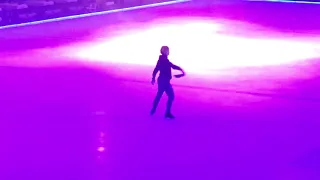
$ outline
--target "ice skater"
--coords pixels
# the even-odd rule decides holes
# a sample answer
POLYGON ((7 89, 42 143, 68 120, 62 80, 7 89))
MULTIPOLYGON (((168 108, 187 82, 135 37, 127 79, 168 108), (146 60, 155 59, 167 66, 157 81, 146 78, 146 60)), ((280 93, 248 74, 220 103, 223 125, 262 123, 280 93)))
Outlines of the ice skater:
POLYGON ((185 76, 185 73, 183 69, 176 65, 175 65, 169 61, 168 57, 169 53, 169 47, 167 46, 162 46, 160 51, 161 55, 160 54, 159 59, 155 68, 152 74, 152 80, 151 82, 153 86, 155 83, 155 79, 158 72, 160 70, 160 74, 157 80, 158 86, 158 90, 156 96, 154 100, 153 105, 151 112, 152 116, 155 112, 159 102, 164 92, 166 92, 166 93, 168 97, 166 108, 165 117, 168 118, 173 119, 174 117, 172 113, 171 112, 171 108, 174 98, 174 93, 173 88, 170 82, 172 78, 172 75, 171 68, 175 70, 179 70, 183 73, 178 75, 173 75, 177 78, 179 78, 185 76))

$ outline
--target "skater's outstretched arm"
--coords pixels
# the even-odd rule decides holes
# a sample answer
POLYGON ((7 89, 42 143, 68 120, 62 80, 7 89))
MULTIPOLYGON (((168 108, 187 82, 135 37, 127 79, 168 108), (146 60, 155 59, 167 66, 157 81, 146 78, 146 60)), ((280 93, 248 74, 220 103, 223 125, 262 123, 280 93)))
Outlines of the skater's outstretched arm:
POLYGON ((184 76, 185 74, 184 70, 180 67, 172 63, 171 64, 172 69, 181 71, 183 74, 184 76))

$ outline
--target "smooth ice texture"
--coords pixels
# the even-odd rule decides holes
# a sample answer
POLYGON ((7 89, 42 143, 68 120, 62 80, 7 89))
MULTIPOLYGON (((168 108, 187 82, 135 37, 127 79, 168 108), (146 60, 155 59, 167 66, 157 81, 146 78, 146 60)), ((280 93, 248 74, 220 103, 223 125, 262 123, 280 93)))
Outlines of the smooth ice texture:
MULTIPOLYGON (((240 36, 227 34, 234 26, 221 23, 211 20, 204 21, 200 19, 182 18, 180 19, 167 19, 148 24, 142 28, 138 26, 135 31, 135 26, 124 26, 113 30, 121 34, 109 39, 99 39, 98 42, 77 47, 73 53, 67 52, 70 56, 83 59, 86 61, 93 61, 145 65, 154 65, 154 60, 159 52, 159 48, 163 45, 168 45, 172 51, 170 58, 175 62, 182 65, 186 70, 197 73, 203 73, 212 70, 217 70, 244 67, 260 67, 272 65, 281 65, 292 64, 298 61, 319 57, 320 53, 320 45, 319 41, 298 40, 288 38, 274 37, 250 37, 250 31, 254 31, 255 26, 243 23, 237 23, 237 28, 251 28, 240 36), (122 32, 130 28, 131 30, 127 32, 122 32)), ((264 32, 259 33, 271 34, 275 32, 265 30, 264 32)), ((260 32, 264 30, 260 28, 260 32)))
POLYGON ((288 4, 251 3, 224 6, 215 4, 212 8, 191 3, 186 4, 140 10, 9 29, 0 30, 0 145, 0 180, 105 180, 214 180, 320 180, 320 128, 319 33, 319 17, 310 15, 320 10, 313 7, 298 4, 287 9, 288 4), (155 115, 150 117, 151 106, 157 87, 151 85, 151 74, 158 57, 160 48, 164 44, 171 46, 170 60, 186 69, 186 78, 172 80, 175 93, 173 112, 177 118, 173 120, 164 119, 166 97, 164 96, 155 115), (295 14, 299 16, 289 20, 295 14))

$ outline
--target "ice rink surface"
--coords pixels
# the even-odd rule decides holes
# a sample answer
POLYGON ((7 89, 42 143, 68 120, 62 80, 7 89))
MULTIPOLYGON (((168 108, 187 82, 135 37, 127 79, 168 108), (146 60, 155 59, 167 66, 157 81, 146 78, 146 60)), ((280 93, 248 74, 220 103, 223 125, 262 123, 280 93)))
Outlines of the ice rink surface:
POLYGON ((213 5, 209 7, 192 3, 125 12, 85 18, 0 30, 1 83, 0 94, 0 141, 2 145, 0 149, 0 179, 7 180, 43 179, 88 180, 104 179, 115 180, 173 180, 181 179, 204 180, 208 179, 227 180, 243 179, 250 180, 316 180, 320 178, 320 110, 320 94, 319 65, 320 49, 319 16, 311 16, 317 9, 308 5, 296 5, 288 11, 287 5, 264 3, 259 2, 233 5, 213 5), (184 68, 187 73, 187 77, 172 80, 175 92, 173 112, 177 119, 169 120, 163 118, 166 98, 165 94, 154 117, 148 114, 157 88, 150 84, 152 71, 156 63, 161 45, 168 45, 171 49, 170 60, 184 68), (310 13, 302 14, 303 10, 308 8, 310 13))

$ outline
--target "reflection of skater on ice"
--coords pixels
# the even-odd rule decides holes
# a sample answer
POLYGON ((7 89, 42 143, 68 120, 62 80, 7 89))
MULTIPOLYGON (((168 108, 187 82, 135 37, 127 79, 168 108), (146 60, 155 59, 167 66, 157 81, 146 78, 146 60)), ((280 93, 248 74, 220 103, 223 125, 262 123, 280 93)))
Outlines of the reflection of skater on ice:
POLYGON ((175 70, 179 70, 183 73, 175 76, 177 78, 184 77, 185 73, 182 68, 170 62, 168 58, 169 52, 169 48, 168 46, 164 46, 160 49, 161 54, 152 75, 152 84, 156 83, 155 82, 155 78, 159 70, 160 74, 157 80, 158 86, 158 90, 156 96, 154 100, 153 105, 151 112, 151 116, 155 113, 157 106, 164 92, 167 94, 168 98, 165 116, 167 118, 174 118, 174 117, 171 112, 171 108, 174 98, 174 93, 173 88, 170 82, 172 78, 171 68, 175 70))

